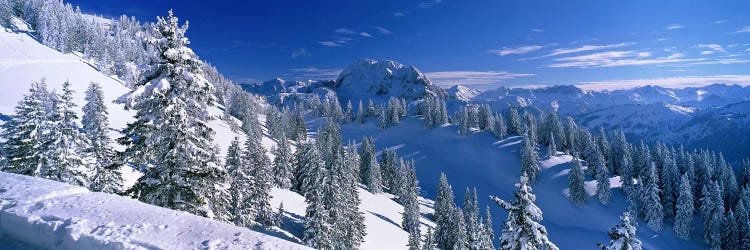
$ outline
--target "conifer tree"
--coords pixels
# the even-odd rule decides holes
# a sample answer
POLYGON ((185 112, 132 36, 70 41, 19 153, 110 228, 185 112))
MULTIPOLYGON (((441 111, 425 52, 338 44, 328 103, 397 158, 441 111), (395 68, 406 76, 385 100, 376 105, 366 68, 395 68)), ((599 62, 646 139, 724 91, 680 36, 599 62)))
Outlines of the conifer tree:
POLYGON ((404 208, 404 211, 402 215, 402 227, 406 232, 414 233, 418 236, 420 233, 420 217, 418 195, 419 192, 415 169, 411 163, 407 173, 405 187, 405 192, 400 200, 404 208))
POLYGON ((677 236, 682 239, 687 240, 689 239, 693 229, 692 221, 693 223, 694 204, 692 190, 687 174, 683 174, 680 180, 679 193, 676 208, 676 212, 675 223, 673 228, 677 236))
POLYGON ((605 167, 600 167, 596 174, 597 186, 597 197, 600 202, 604 205, 610 204, 611 197, 611 193, 609 177, 608 178, 609 173, 609 169, 605 167))
POLYGON ((437 245, 435 241, 434 234, 431 227, 428 227, 428 230, 425 235, 424 238, 421 250, 432 250, 437 249, 437 245))
POLYGON ((658 185, 659 182, 657 174, 655 165, 651 162, 650 173, 648 179, 645 183, 644 192, 642 195, 643 199, 642 205, 645 210, 645 214, 647 223, 649 228, 655 232, 661 232, 662 228, 663 218, 664 217, 660 195, 661 191, 658 185))
POLYGON ((496 114, 495 124, 495 128, 493 131, 496 137, 503 139, 507 134, 507 127, 502 115, 500 114, 496 114))
POLYGON ((453 245, 451 234, 454 229, 451 226, 453 219, 453 210, 455 209, 453 192, 445 174, 441 173, 436 196, 434 215, 436 225, 435 236, 436 245, 440 248, 445 249, 451 248, 453 245))
POLYGON ((494 240, 495 238, 493 226, 492 219, 489 206, 487 206, 485 212, 485 217, 483 226, 484 228, 484 233, 483 242, 480 249, 487 250, 493 250, 495 249, 494 244, 494 240))
POLYGON ((459 119, 459 134, 462 136, 466 136, 468 133, 470 126, 470 121, 468 108, 464 108, 461 113, 461 114, 458 119, 459 119))
POLYGON ((601 243, 597 244, 604 250, 638 250, 642 249, 641 242, 636 237, 636 226, 632 223, 630 214, 626 211, 620 218, 620 224, 614 227, 609 231, 609 235, 611 239, 609 245, 605 245, 601 243))
POLYGON ((508 111, 508 130, 518 135, 522 135, 522 132, 521 119, 518 112, 517 108, 515 106, 511 106, 508 111))
POLYGON ((302 188, 307 205, 305 217, 306 219, 304 227, 305 227, 303 240, 306 245, 318 249, 333 249, 333 244, 332 233, 333 227, 330 223, 329 213, 325 206, 325 192, 328 175, 323 162, 321 154, 316 145, 312 145, 308 151, 309 157, 309 161, 305 162, 306 176, 303 180, 302 188))
POLYGON ((108 134, 109 127, 107 107, 104 103, 103 94, 101 87, 98 83, 92 82, 87 89, 85 99, 87 102, 83 107, 83 114, 82 118, 83 132, 89 143, 85 152, 93 158, 93 165, 94 171, 89 188, 93 191, 97 191, 109 193, 117 193, 122 191, 123 179, 119 169, 119 165, 113 163, 114 151, 111 147, 111 140, 108 134))
POLYGON ((710 181, 705 185, 703 187, 703 197, 701 197, 701 214, 704 219, 704 240, 709 243, 712 249, 721 249, 722 243, 722 234, 724 223, 724 203, 722 197, 722 191, 718 183, 714 181, 710 181))
POLYGON ((273 211, 270 205, 270 192, 273 185, 272 167, 271 162, 266 154, 266 150, 262 145, 260 135, 248 135, 245 144, 245 149, 243 161, 247 165, 252 181, 246 194, 249 203, 256 211, 255 221, 265 227, 273 226, 273 211))
POLYGON ((243 153, 239 144, 239 138, 235 137, 228 148, 225 160, 225 166, 227 170, 230 185, 229 192, 229 202, 228 211, 230 215, 230 221, 237 226, 248 227, 256 225, 255 220, 257 210, 248 202, 250 201, 247 197, 250 192, 254 180, 249 171, 248 166, 243 159, 243 153))
POLYGON ((538 222, 542 220, 542 211, 533 203, 536 199, 535 195, 531 193, 532 189, 528 184, 528 178, 523 174, 520 181, 516 186, 519 190, 514 193, 515 200, 508 202, 493 196, 489 197, 508 212, 508 217, 504 225, 502 234, 500 238, 501 242, 500 249, 506 250, 531 249, 537 249, 556 250, 559 248, 548 239, 547 231, 545 227, 538 222))
POLYGON ((10 120, 2 124, 2 138, 5 140, 1 143, 4 162, 0 166, 1 171, 25 175, 36 176, 41 176, 42 157, 39 153, 44 144, 43 131, 46 121, 46 113, 44 99, 42 98, 46 93, 46 88, 44 88, 44 78, 41 82, 34 82, 28 92, 18 104, 10 120))
POLYGON ((583 171, 581 165, 578 155, 574 156, 572 162, 572 166, 569 175, 569 197, 573 203, 579 206, 584 207, 587 196, 584 185, 585 179, 583 171))
POLYGON ((362 101, 360 100, 358 104, 357 115, 356 120, 358 124, 360 124, 364 123, 365 113, 365 112, 362 101))
POLYGON ((468 240, 468 236, 467 227, 462 210, 458 207, 454 207, 451 226, 452 230, 450 233, 450 241, 453 243, 450 245, 450 249, 458 250, 469 249, 468 240))
POLYGON ((420 243, 421 239, 421 236, 418 231, 412 230, 410 230, 409 233, 408 243, 407 246, 409 250, 420 250, 421 248, 420 243))
POLYGON ((382 192, 382 184, 381 169, 376 159, 375 146, 372 137, 366 137, 362 139, 362 143, 359 154, 361 159, 360 160, 360 178, 362 182, 370 192, 374 193, 378 193, 382 192))
POLYGON ((44 144, 39 152, 42 156, 41 175, 42 177, 80 186, 88 187, 90 170, 88 165, 84 164, 83 154, 83 150, 88 147, 86 139, 80 132, 76 121, 78 118, 74 109, 77 105, 73 101, 73 91, 70 87, 70 83, 66 81, 63 85, 63 93, 59 96, 53 94, 52 110, 44 127, 45 131, 44 136, 44 144))
POLYGON ((535 183, 539 170, 539 158, 535 144, 532 142, 530 137, 526 134, 525 138, 524 136, 521 152, 521 174, 527 176, 530 183, 535 183))
POLYGON ((724 222, 722 233, 722 245, 723 243, 722 249, 732 249, 737 248, 740 244, 740 231, 738 223, 736 219, 735 214, 731 208, 727 213, 724 222))
POLYGON ((178 20, 170 10, 168 18, 157 17, 157 22, 153 27, 153 37, 148 40, 156 52, 149 70, 144 73, 134 85, 135 89, 118 100, 128 109, 136 110, 135 121, 128 124, 119 140, 127 148, 123 154, 125 161, 133 164, 138 168, 143 170, 144 174, 129 191, 129 194, 143 202, 173 209, 181 210, 200 215, 212 217, 214 212, 206 210, 210 194, 221 193, 216 184, 224 181, 226 174, 224 169, 211 160, 213 157, 213 130, 207 125, 211 117, 208 112, 208 107, 214 104, 213 86, 203 77, 201 63, 190 49, 185 46, 189 43, 184 35, 188 24, 178 27, 178 20))
POLYGON ((273 172, 275 185, 280 188, 287 189, 292 188, 293 170, 292 156, 289 139, 288 141, 285 136, 282 135, 278 142, 278 147, 273 150, 274 158, 273 172))

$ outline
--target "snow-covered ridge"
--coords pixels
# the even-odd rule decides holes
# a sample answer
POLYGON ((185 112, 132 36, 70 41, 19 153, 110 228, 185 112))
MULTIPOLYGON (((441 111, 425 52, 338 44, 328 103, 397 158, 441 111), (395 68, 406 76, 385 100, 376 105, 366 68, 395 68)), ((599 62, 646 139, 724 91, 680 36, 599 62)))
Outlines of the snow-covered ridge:
POLYGON ((461 85, 455 85, 451 87, 446 89, 446 94, 447 92, 448 97, 456 99, 460 101, 467 102, 471 101, 474 97, 482 93, 481 91, 461 85))
POLYGON ((0 234, 39 247, 51 249, 208 249, 310 249, 301 245, 247 229, 219 222, 187 213, 163 208, 143 203, 120 196, 89 191, 84 188, 44 179, 0 172, 0 234))
POLYGON ((414 66, 406 66, 394 61, 386 60, 379 61, 368 59, 363 59, 345 68, 339 75, 336 81, 337 92, 342 99, 358 100, 364 98, 384 96, 386 98, 390 96, 414 100, 428 95, 437 96, 445 96, 444 90, 433 84, 428 78, 414 66))

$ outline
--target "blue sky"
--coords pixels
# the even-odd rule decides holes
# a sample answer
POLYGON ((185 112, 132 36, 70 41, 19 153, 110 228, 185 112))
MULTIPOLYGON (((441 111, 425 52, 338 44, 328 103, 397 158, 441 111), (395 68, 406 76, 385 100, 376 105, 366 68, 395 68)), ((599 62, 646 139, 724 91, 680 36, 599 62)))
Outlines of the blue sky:
POLYGON ((415 66, 440 85, 465 84, 485 89, 501 86, 534 86, 560 84, 576 84, 595 89, 606 88, 613 89, 645 84, 672 86, 700 85, 717 82, 750 84, 750 1, 534 1, 460 0, 389 1, 352 0, 344 1, 217 1, 76 0, 70 2, 85 11, 113 17, 123 14, 132 15, 143 21, 153 21, 156 15, 164 16, 170 7, 181 20, 191 21, 188 33, 192 47, 201 58, 210 62, 229 78, 241 81, 260 81, 278 77, 291 80, 316 79, 333 79, 341 69, 361 58, 388 59, 415 66))

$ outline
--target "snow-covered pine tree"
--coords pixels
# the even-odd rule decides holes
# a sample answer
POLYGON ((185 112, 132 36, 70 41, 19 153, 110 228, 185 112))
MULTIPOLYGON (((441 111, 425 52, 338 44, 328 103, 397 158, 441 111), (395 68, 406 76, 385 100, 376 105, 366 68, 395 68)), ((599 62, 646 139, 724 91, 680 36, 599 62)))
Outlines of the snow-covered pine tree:
POLYGON ((88 188, 91 171, 90 166, 86 165, 83 158, 83 152, 88 146, 86 139, 79 131, 77 123, 78 117, 74 109, 77 105, 73 101, 73 91, 70 87, 70 83, 66 81, 63 85, 63 93, 59 96, 53 94, 52 112, 44 126, 44 144, 39 152, 42 156, 42 163, 40 172, 42 177, 88 188))
POLYGON ((419 190, 416 175, 416 170, 413 164, 407 164, 408 166, 405 179, 406 180, 405 185, 404 192, 399 199, 404 207, 404 211, 402 215, 402 228, 406 231, 420 236, 420 218, 418 194, 419 190))
POLYGON ((505 137, 507 134, 507 127, 502 115, 498 113, 497 115, 496 113, 495 123, 495 127, 493 130, 495 136, 501 139, 505 137))
POLYGON ((453 245, 451 234, 455 228, 452 228, 453 214, 453 210, 455 209, 454 198, 452 188, 448 182, 447 177, 444 173, 441 173, 436 196, 434 210, 434 216, 436 225, 435 236, 436 245, 442 249, 450 249, 453 245))
POLYGON ((614 227, 609 231, 609 236, 611 239, 609 245, 605 245, 601 243, 596 244, 602 249, 605 250, 642 250, 641 241, 636 238, 636 225, 632 221, 630 214, 626 211, 620 218, 620 223, 614 227))
POLYGON ((704 240, 709 243, 712 249, 721 249, 722 244, 721 239, 724 223, 724 202, 722 198, 722 191, 719 184, 714 181, 710 181, 705 185, 703 187, 703 197, 701 197, 701 214, 704 219, 704 240))
POLYGON ((381 109, 380 113, 378 117, 378 125, 381 129, 385 129, 389 127, 390 126, 388 117, 385 109, 381 109))
POLYGON ((554 157, 556 154, 557 148, 555 142, 555 140, 553 134, 550 133, 550 135, 548 141, 549 141, 548 148, 548 158, 554 157))
POLYGON ((609 177, 609 169, 605 167, 599 167, 599 172, 598 170, 596 175, 597 185, 597 198, 602 204, 606 206, 610 202, 611 198, 611 193, 609 177))
POLYGON ((738 186, 741 187, 745 187, 749 182, 750 184, 750 159, 746 158, 747 159, 743 159, 741 165, 738 178, 738 186))
POLYGON ((332 233, 333 227, 330 223, 329 213, 325 206, 325 192, 328 175, 322 156, 316 145, 312 144, 308 152, 308 157, 309 161, 304 162, 304 169, 306 169, 306 176, 303 180, 302 187, 303 192, 307 205, 305 217, 306 218, 303 242, 308 246, 318 249, 333 249, 333 244, 332 233))
POLYGON ((93 169, 94 171, 89 187, 92 191, 96 191, 108 193, 117 193, 123 190, 123 178, 119 170, 119 164, 113 164, 114 152, 111 146, 111 140, 108 134, 109 125, 107 108, 104 103, 103 92, 100 85, 96 82, 92 82, 87 89, 85 99, 87 102, 83 107, 82 123, 84 136, 88 139, 88 147, 85 152, 92 158, 93 169))
POLYGON ((249 205, 253 207, 256 211, 254 221, 265 227, 273 226, 274 216, 274 212, 270 205, 270 201, 271 197, 270 192, 273 186, 274 176, 272 176, 272 165, 270 160, 266 154, 266 150, 261 143, 261 136, 256 134, 246 136, 243 164, 247 164, 248 172, 252 181, 246 193, 249 205))
POLYGON ((734 213, 731 208, 727 213, 724 222, 722 233, 722 249, 732 249, 737 248, 740 244, 739 226, 734 213))
POLYGON ((645 181, 644 179, 645 186, 642 195, 642 208, 645 209, 645 219, 649 228, 655 232, 661 232, 664 214, 660 197, 661 190, 658 185, 659 181, 655 164, 652 161, 650 168, 649 175, 645 181))
POLYGON ((425 235, 424 238, 421 250, 433 250, 437 249, 437 243, 436 245, 434 234, 432 230, 432 227, 428 227, 428 230, 425 235))
POLYGON ((450 237, 452 244, 448 249, 460 250, 469 249, 468 240, 468 236, 467 227, 462 210, 458 207, 454 207, 453 212, 452 221, 452 231, 450 237))
POLYGON ((538 222, 543 219, 541 210, 533 203, 536 199, 535 195, 531 193, 532 189, 526 176, 522 174, 520 182, 515 185, 519 189, 514 193, 515 200, 508 202, 494 196, 490 196, 497 204, 508 212, 508 217, 503 227, 502 235, 500 236, 501 244, 500 249, 509 250, 527 249, 532 250, 536 249, 555 250, 559 248, 548 239, 547 231, 545 227, 538 222))
POLYGON ((343 121, 347 123, 353 121, 355 117, 351 100, 348 100, 347 103, 346 107, 344 111, 344 116, 343 121))
POLYGON ((585 205, 586 200, 587 196, 584 185, 585 183, 585 179, 581 164, 579 159, 577 155, 574 155, 572 162, 572 166, 569 175, 569 197, 573 203, 581 207, 585 205))
POLYGON ((4 162, 0 166, 1 170, 5 172, 34 176, 41 175, 42 157, 39 153, 42 148, 44 143, 44 139, 42 134, 44 125, 47 119, 44 100, 42 97, 46 95, 46 89, 43 82, 34 82, 28 92, 17 105, 10 120, 2 124, 2 150, 4 162))
POLYGON ((469 109, 468 107, 463 109, 460 115, 460 117, 458 117, 459 124, 459 129, 458 133, 462 136, 466 136, 468 133, 470 126, 470 119, 469 115, 470 115, 469 109))
POLYGON ((521 117, 520 117, 517 109, 515 106, 511 106, 508 111, 508 130, 518 135, 522 135, 523 134, 521 122, 521 117))
POLYGON ((673 229, 678 237, 685 240, 689 240, 693 229, 692 221, 693 223, 694 203, 692 189, 687 174, 683 174, 680 180, 679 193, 676 208, 676 212, 675 221, 673 229))
POLYGON ((282 135, 278 140, 278 147, 273 150, 274 157, 273 172, 275 185, 280 188, 287 189, 291 188, 292 184, 293 174, 293 163, 292 154, 289 140, 286 139, 286 136, 282 135))
POLYGON ((661 160, 662 161, 661 178, 662 198, 662 202, 666 219, 667 218, 674 218, 675 214, 675 207, 677 199, 677 195, 679 194, 679 184, 680 179, 679 175, 679 171, 676 165, 675 159, 667 151, 661 160))
POLYGON ((410 230, 409 232, 408 245, 407 243, 408 250, 420 250, 421 248, 420 243, 421 239, 421 236, 419 232, 415 230, 410 230))
POLYGON ((536 178, 540 170, 539 165, 539 158, 535 143, 533 143, 527 133, 524 137, 521 152, 521 174, 527 176, 530 183, 536 183, 536 178))
POLYGON ((359 100, 357 112, 356 121, 359 125, 360 124, 364 123, 365 115, 366 115, 365 112, 363 104, 361 100, 359 100))
POLYGON ((366 137, 362 139, 362 143, 359 154, 361 159, 360 160, 360 177, 361 181, 370 192, 374 193, 378 193, 382 192, 382 182, 381 169, 376 159, 375 146, 372 137, 366 137))
POLYGON ((480 222, 479 211, 479 205, 478 205, 476 188, 473 189, 473 193, 469 191, 468 187, 467 187, 463 203, 464 220, 466 228, 467 240, 468 249, 480 249, 482 242, 482 238, 484 234, 484 229, 480 222))
POLYGON ((155 48, 156 56, 149 67, 134 85, 135 89, 118 99, 127 109, 136 111, 135 121, 127 125, 119 142, 126 146, 123 158, 145 172, 129 191, 130 195, 144 202, 164 207, 185 211, 204 216, 212 217, 214 211, 208 211, 208 195, 220 192, 216 184, 224 181, 226 173, 222 167, 211 161, 213 149, 213 130, 207 125, 211 117, 208 112, 208 107, 214 104, 213 87, 203 76, 201 62, 190 49, 186 47, 189 43, 184 35, 188 24, 179 27, 177 19, 170 10, 168 18, 157 17, 157 22, 153 27, 153 37, 147 41, 155 48))
POLYGON ((739 226, 739 236, 740 242, 738 246, 741 249, 746 249, 750 248, 750 213, 749 215, 747 207, 750 201, 750 191, 747 191, 749 186, 745 186, 742 193, 740 200, 735 207, 735 214, 737 222, 739 226))
POLYGON ((485 216, 483 226, 483 238, 482 243, 480 247, 480 249, 485 250, 493 250, 495 249, 494 244, 494 238, 495 238, 492 220, 492 216, 491 215, 489 206, 487 206, 485 212, 485 216))
MULTIPOLYGON (((531 142, 532 143, 536 146, 539 140, 538 139, 538 133, 536 120, 534 116, 530 113, 524 110, 523 115, 523 122, 524 132, 531 142)), ((532 181, 536 181, 533 178, 532 181)))
POLYGON ((373 99, 369 99, 367 109, 366 116, 370 117, 378 115, 378 113, 377 109, 372 100, 373 99))
POLYGON ((228 212, 230 215, 230 221, 237 226, 248 227, 256 225, 254 219, 258 211, 248 202, 250 201, 247 197, 253 184, 254 180, 249 171, 248 166, 244 161, 242 149, 240 147, 239 138, 235 137, 231 143, 227 150, 227 154, 225 158, 225 166, 227 170, 230 186, 229 191, 229 201, 228 212))

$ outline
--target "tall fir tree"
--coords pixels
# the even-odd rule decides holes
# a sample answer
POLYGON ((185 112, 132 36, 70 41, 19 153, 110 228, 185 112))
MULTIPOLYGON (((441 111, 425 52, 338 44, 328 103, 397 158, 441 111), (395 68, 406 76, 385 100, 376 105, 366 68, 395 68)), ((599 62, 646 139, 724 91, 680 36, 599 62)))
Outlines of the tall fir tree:
POLYGON ((370 192, 374 193, 378 193, 382 192, 382 182, 381 169, 376 159, 375 146, 372 137, 366 137, 362 139, 362 143, 359 154, 361 159, 359 169, 360 167, 360 177, 361 181, 370 192))
POLYGON ((521 152, 521 174, 527 176, 530 183, 536 183, 537 177, 540 170, 539 163, 539 156, 537 150, 536 145, 529 136, 527 133, 525 137, 524 136, 521 152))
POLYGON ((452 247, 453 243, 451 235, 452 231, 454 230, 451 225, 453 220, 453 210, 455 209, 454 198, 452 188, 448 182, 447 177, 444 173, 441 173, 438 186, 435 203, 434 216, 436 225, 435 236, 436 245, 440 248, 444 249, 448 249, 452 247))
POLYGON ((273 151, 274 156, 273 172, 274 182, 277 187, 285 189, 288 189, 292 187, 293 171, 293 157, 289 140, 283 134, 278 141, 278 146, 273 151))
POLYGON ((89 188, 93 191, 98 191, 108 193, 118 193, 122 191, 123 187, 123 177, 119 170, 120 166, 113 161, 114 155, 114 151, 111 146, 112 141, 108 135, 109 129, 108 112, 104 100, 102 88, 98 83, 92 82, 87 89, 85 98, 86 103, 83 107, 83 114, 82 119, 83 133, 89 143, 86 152, 93 160, 92 165, 94 171, 89 188))
POLYGON ((141 201, 158 206, 185 211, 203 216, 213 217, 213 211, 209 211, 210 196, 225 191, 218 188, 216 184, 225 182, 226 172, 222 167, 211 161, 215 156, 212 148, 214 131, 207 125, 211 117, 207 109, 214 104, 213 86, 203 77, 201 62, 190 49, 186 47, 189 43, 184 35, 188 25, 179 26, 177 17, 170 11, 166 18, 157 17, 157 23, 153 25, 153 37, 147 41, 155 48, 156 55, 149 68, 134 85, 135 89, 118 99, 129 110, 136 110, 135 121, 128 124, 123 131, 124 136, 118 141, 127 147, 123 154, 124 160, 143 170, 144 174, 129 191, 129 194, 141 201))
POLYGON ((261 143, 261 136, 257 134, 247 136, 245 143, 245 149, 243 161, 247 165, 252 181, 246 194, 249 203, 256 211, 254 221, 265 227, 269 227, 274 225, 274 212, 270 205, 270 201, 271 197, 270 192, 273 186, 274 176, 272 176, 272 165, 270 160, 266 154, 266 150, 261 143))
POLYGON ((521 117, 520 117, 517 109, 515 106, 511 106, 508 110, 508 130, 518 135, 522 135, 521 117))
POLYGON ((84 163, 83 155, 83 151, 88 147, 88 143, 85 137, 79 132, 79 128, 77 122, 78 117, 74 109, 77 105, 73 101, 73 91, 70 87, 70 83, 66 81, 63 85, 63 93, 59 96, 53 94, 52 110, 44 128, 46 130, 44 134, 45 141, 39 152, 43 157, 41 169, 41 176, 46 178, 80 186, 88 187, 90 170, 88 165, 84 163))
POLYGON ((311 145, 309 152, 308 150, 309 160, 305 162, 306 176, 303 180, 302 188, 307 205, 305 217, 304 233, 303 242, 308 246, 318 249, 333 249, 333 227, 330 223, 329 213, 325 206, 325 186, 328 181, 328 174, 322 159, 322 154, 315 145, 311 145))
POLYGON ((17 105, 10 120, 2 124, 2 150, 4 162, 0 167, 2 171, 19 174, 34 176, 41 176, 42 157, 39 153, 44 144, 43 129, 47 119, 44 100, 42 97, 47 95, 44 83, 44 79, 40 82, 34 82, 28 92, 17 105))
POLYGON ((245 164, 243 157, 244 153, 240 146, 239 138, 235 137, 231 143, 227 150, 227 154, 225 158, 225 166, 227 170, 230 187, 229 190, 229 198, 228 213, 231 215, 229 221, 238 226, 244 227, 248 227, 256 225, 255 220, 258 211, 249 202, 248 196, 254 181, 253 177, 250 172, 247 164, 245 164))
POLYGON ((609 245, 605 245, 601 243, 597 244, 604 250, 641 250, 642 248, 641 241, 636 238, 636 225, 632 222, 632 218, 628 212, 625 212, 620 218, 620 222, 621 223, 610 229, 609 233, 610 241, 609 245))
POLYGON ((529 249, 530 250, 536 249, 557 250, 557 246, 549 240, 546 228, 539 222, 543 219, 541 210, 534 204, 536 197, 532 192, 528 179, 525 175, 522 175, 519 183, 515 184, 518 189, 514 195, 515 199, 509 202, 493 196, 489 197, 493 200, 501 207, 508 212, 508 217, 503 227, 502 234, 500 238, 501 244, 500 249, 507 250, 529 249))
POLYGON ((664 214, 660 197, 661 191, 658 185, 659 181, 657 173, 656 167, 652 162, 651 164, 648 181, 646 181, 642 196, 643 201, 642 206, 645 211, 645 219, 650 229, 655 232, 661 232, 662 228, 664 214))
POLYGON ((612 195, 610 187, 609 174, 609 169, 605 167, 600 167, 596 175, 597 184, 597 188, 596 192, 598 200, 604 205, 608 205, 611 199, 611 195, 612 195))
POLYGON ((680 179, 679 194, 677 201, 675 221, 673 229, 678 237, 685 240, 689 240, 692 232, 693 228, 694 199, 691 186, 687 174, 683 174, 680 179))
POLYGON ((413 164, 409 164, 406 174, 405 192, 400 200, 404 208, 404 211, 402 215, 402 228, 406 231, 412 233, 420 234, 420 221, 419 202, 418 197, 419 189, 416 176, 416 171, 413 164))
POLYGON ((580 161, 577 155, 573 157, 571 169, 569 173, 569 197, 573 203, 580 207, 584 206, 586 201, 587 195, 585 189, 585 179, 584 175, 580 161))

